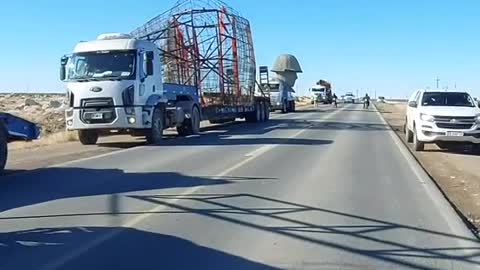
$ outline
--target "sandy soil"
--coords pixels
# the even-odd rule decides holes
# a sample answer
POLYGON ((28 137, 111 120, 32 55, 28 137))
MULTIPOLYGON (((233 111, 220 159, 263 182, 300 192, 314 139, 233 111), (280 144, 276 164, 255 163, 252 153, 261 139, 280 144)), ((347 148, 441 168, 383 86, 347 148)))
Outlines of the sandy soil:
MULTIPOLYGON (((426 145, 426 151, 414 154, 422 165, 430 175, 434 179, 445 195, 450 201, 476 228, 480 228, 480 172, 477 168, 480 161, 480 155, 479 155, 467 148, 460 148, 454 151, 445 151, 432 144, 433 145, 426 145)), ((386 103, 377 103, 377 107, 387 121, 405 143, 405 139, 403 129, 406 107, 405 103, 388 104, 386 103)))

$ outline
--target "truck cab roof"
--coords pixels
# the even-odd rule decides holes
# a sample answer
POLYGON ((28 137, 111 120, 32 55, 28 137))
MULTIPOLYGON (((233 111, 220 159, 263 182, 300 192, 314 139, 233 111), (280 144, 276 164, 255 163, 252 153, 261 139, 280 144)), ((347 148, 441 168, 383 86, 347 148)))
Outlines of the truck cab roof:
POLYGON ((149 41, 143 40, 138 40, 133 38, 128 35, 124 34, 103 34, 98 36, 97 40, 79 42, 74 49, 74 53, 89 52, 97 51, 120 50, 147 50, 152 51, 156 48, 155 44, 149 41))

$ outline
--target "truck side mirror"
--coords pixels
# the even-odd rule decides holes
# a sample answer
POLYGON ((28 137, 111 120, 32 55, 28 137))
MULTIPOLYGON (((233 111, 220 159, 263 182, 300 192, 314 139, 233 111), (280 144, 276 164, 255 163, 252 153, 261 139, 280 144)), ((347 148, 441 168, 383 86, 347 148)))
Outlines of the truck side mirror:
POLYGON ((63 81, 66 79, 66 65, 68 61, 68 57, 64 57, 66 56, 62 57, 60 63, 61 61, 60 70, 60 80, 63 81))
POLYGON ((408 104, 409 107, 416 108, 418 107, 418 105, 416 101, 410 101, 408 104))

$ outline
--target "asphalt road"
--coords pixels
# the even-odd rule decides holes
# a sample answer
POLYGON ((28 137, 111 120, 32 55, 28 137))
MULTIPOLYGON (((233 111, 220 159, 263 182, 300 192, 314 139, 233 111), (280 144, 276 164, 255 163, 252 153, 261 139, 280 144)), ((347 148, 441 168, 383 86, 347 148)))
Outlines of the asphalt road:
POLYGON ((141 146, 48 168, 8 175, 0 181, 0 269, 296 269, 476 269, 480 264, 480 245, 424 173, 401 146, 376 112, 362 110, 360 105, 345 105, 335 109, 327 107, 274 117, 269 123, 229 125, 208 130, 198 137, 167 139, 163 146, 141 146))

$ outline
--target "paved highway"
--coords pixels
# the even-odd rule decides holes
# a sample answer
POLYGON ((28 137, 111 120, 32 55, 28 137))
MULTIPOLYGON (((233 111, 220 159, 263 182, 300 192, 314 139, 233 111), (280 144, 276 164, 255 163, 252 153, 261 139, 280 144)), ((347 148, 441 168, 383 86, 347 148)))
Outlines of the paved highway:
POLYGON ((283 115, 275 115, 269 123, 251 125, 241 124, 228 125, 206 130, 200 137, 168 138, 163 146, 142 146, 38 170, 10 175, 0 180, 0 269, 313 269, 476 269, 480 263, 480 246, 429 179, 398 142, 375 110, 363 111, 360 105, 345 105, 335 109, 324 107, 283 115))

